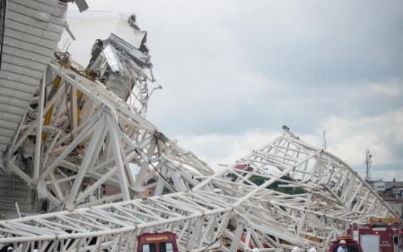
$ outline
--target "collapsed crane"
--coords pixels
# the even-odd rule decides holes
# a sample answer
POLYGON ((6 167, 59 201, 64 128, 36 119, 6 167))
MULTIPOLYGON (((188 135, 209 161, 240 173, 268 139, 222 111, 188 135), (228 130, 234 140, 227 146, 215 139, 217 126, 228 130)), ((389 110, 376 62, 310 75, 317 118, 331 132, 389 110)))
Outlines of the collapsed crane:
POLYGON ((178 242, 182 251, 232 251, 258 248, 268 252, 274 249, 291 249, 295 244, 304 247, 314 245, 321 249, 325 249, 329 242, 344 230, 350 224, 364 224, 370 216, 386 216, 394 213, 389 206, 349 167, 343 162, 329 153, 308 145, 287 130, 272 143, 252 153, 221 172, 204 179, 192 188, 185 191, 140 199, 106 204, 92 207, 52 213, 0 222, 0 243, 17 248, 21 251, 30 251, 34 247, 48 251, 71 250, 81 249, 95 251, 132 251, 136 248, 135 237, 144 232, 162 232, 168 230, 178 233, 178 242))
MULTIPOLYGON (((19 125, 13 125, 13 132, 9 133, 7 148, 2 157, 3 172, 8 175, 2 177, 3 193, 7 200, 2 206, 4 216, 16 217, 16 207, 24 214, 29 214, 74 208, 84 206, 171 192, 194 185, 198 177, 213 174, 212 170, 192 153, 182 149, 141 116, 146 112, 148 97, 148 83, 153 81, 150 58, 146 44, 146 32, 141 31, 136 24, 134 16, 130 16, 129 22, 133 29, 138 40, 132 45, 113 34, 105 41, 96 41, 89 66, 84 69, 70 59, 68 53, 56 52, 52 61, 42 73, 38 71, 37 87, 28 104, 24 103, 27 107, 25 116, 18 117, 8 114, 2 118, 6 123, 0 123, 0 127, 8 127, 12 120, 22 119, 19 125)), ((3 78, 11 78, 8 72, 13 70, 16 61, 11 57, 28 57, 27 48, 23 47, 13 56, 4 55, 2 74, 3 78)), ((25 10, 29 4, 23 2, 13 5, 11 1, 8 8, 14 8, 18 11, 25 10)), ((30 24, 45 27, 46 22, 32 19, 30 24)), ((26 68, 30 68, 36 58, 28 61, 24 59, 26 68)), ((44 10, 52 11, 44 5, 33 4, 32 8, 44 7, 44 10)), ((7 106, 15 110, 17 105, 11 102, 7 106)), ((19 84, 21 92, 25 92, 26 85, 19 84)), ((12 82, 25 80, 21 77, 12 82)), ((27 90, 32 92, 36 88, 32 87, 27 90)), ((19 67, 22 77, 24 69, 19 67)), ((10 97, 16 101, 20 97, 10 97)), ((10 81, 2 80, 3 85, 10 81)), ((25 69, 25 75, 31 73, 25 69)), ((8 18, 6 24, 11 22, 8 18)))
MULTIPOLYGON (((392 209, 342 160, 319 148, 310 146, 284 127, 284 132, 275 141, 243 158, 215 175, 211 168, 192 153, 181 148, 143 117, 149 95, 147 84, 153 80, 148 54, 144 32, 140 39, 137 46, 129 45, 114 35, 103 41, 96 41, 89 66, 83 69, 71 59, 67 53, 57 53, 52 60, 51 48, 41 54, 43 64, 34 72, 29 72, 33 63, 27 59, 28 47, 15 48, 16 44, 9 42, 5 48, 6 56, 2 62, 0 94, 10 94, 7 81, 17 82, 21 92, 29 91, 21 104, 17 93, 9 98, 7 108, 11 111, 17 107, 21 108, 21 113, 14 117, 4 112, 0 125, 8 137, 0 139, 4 153, 2 157, 2 179, 19 186, 30 201, 17 204, 28 216, 0 221, 0 247, 12 247, 17 251, 132 251, 136 248, 136 236, 146 232, 161 232, 169 230, 177 234, 180 251, 232 251, 258 248, 262 251, 289 250, 295 245, 306 247, 312 244, 322 249, 351 223, 364 224, 369 217, 395 215, 392 209), (32 81, 32 87, 21 84, 26 79, 32 81), (38 78, 26 78, 28 73, 38 78), (130 97, 134 97, 135 102, 130 102, 130 97), (25 59, 17 61, 19 56, 25 59)), ((31 8, 37 10, 29 20, 35 25, 44 27, 54 17, 40 14, 39 8, 66 6, 55 0, 38 0, 28 3, 21 0, 11 0, 10 13, 17 12, 21 15, 31 8), (51 19, 36 20, 45 16, 51 19)), ((29 39, 24 45, 39 43, 30 36, 22 36, 29 39)), ((6 27, 14 22, 11 14, 6 20, 6 27)), ((16 37, 6 29, 5 38, 16 37)), ((58 17, 57 21, 63 26, 63 19, 58 17)), ((14 209, 12 204, 7 204, 9 211, 14 209)), ((132 26, 135 20, 131 17, 132 26)))

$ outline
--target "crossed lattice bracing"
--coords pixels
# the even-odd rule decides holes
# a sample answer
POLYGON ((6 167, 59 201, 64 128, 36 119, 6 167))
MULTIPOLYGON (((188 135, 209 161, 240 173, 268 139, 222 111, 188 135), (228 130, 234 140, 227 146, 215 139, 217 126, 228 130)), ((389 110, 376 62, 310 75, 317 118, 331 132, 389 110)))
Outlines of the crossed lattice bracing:
MULTIPOLYGON (((128 251, 133 249, 136 235, 144 231, 170 230, 182 228, 183 232, 178 233, 178 240, 181 245, 190 249, 199 248, 207 242, 218 237, 222 230, 214 230, 217 226, 217 222, 228 220, 228 205, 225 199, 215 198, 208 194, 202 195, 194 193, 175 193, 163 198, 153 197, 146 199, 110 204, 89 208, 77 209, 71 212, 59 212, 43 215, 38 218, 23 218, 14 223, 7 221, 2 228, 10 228, 12 236, 19 236, 18 241, 27 233, 22 230, 29 227, 31 235, 26 236, 25 242, 19 244, 24 252, 32 248, 32 241, 38 241, 37 247, 42 248, 46 251, 59 251, 59 245, 67 250, 82 247, 98 249, 121 249, 113 251, 128 251), (192 232, 197 235, 190 237, 188 232, 192 232), (193 243, 188 243, 187 239, 193 239, 193 243), (203 225, 210 226, 206 230, 203 225)), ((9 242, 16 239, 9 236, 9 242)))
POLYGON ((121 200, 127 200, 171 192, 187 190, 197 184, 200 177, 213 174, 211 169, 191 153, 182 149, 160 132, 149 122, 142 117, 129 105, 104 87, 101 83, 91 81, 72 69, 54 65, 50 65, 45 75, 38 95, 20 127, 6 158, 6 165, 9 171, 21 177, 29 185, 36 190, 38 197, 44 199, 48 204, 46 211, 73 209, 79 206, 86 206, 121 200))
MULTIPOLYGON (((91 71, 82 71, 63 54, 57 53, 58 61, 49 65, 43 76, 39 89, 29 105, 28 110, 18 127, 14 127, 20 120, 7 125, 7 151, 1 158, 2 179, 17 177, 26 183, 18 186, 35 192, 32 216, 0 221, 0 248, 12 246, 17 251, 31 251, 36 248, 40 251, 136 251, 136 236, 142 233, 171 231, 177 234, 180 251, 251 251, 254 247, 264 251, 288 250, 295 245, 306 247, 313 245, 325 251, 330 241, 351 225, 366 223, 369 217, 395 215, 388 205, 344 162, 328 152, 308 145, 284 127, 284 133, 271 143, 214 174, 207 164, 198 159, 195 155, 181 148, 140 115, 146 108, 146 102, 149 96, 146 82, 150 80, 138 66, 130 75, 133 88, 131 95, 144 94, 141 105, 124 101, 98 81, 91 71), (50 213, 37 214, 42 210, 50 213)), ((46 20, 35 20, 44 15, 35 15, 25 7, 40 7, 51 13, 56 12, 46 4, 12 0, 11 8, 25 6, 14 11, 30 17, 27 24, 58 31, 52 41, 57 41, 62 28, 50 26, 46 20)), ((18 81, 33 80, 19 77, 32 74, 38 81, 53 51, 47 43, 46 59, 40 58, 43 65, 37 74, 31 71, 32 64, 24 63, 25 68, 6 68, 18 74, 18 81)), ((22 92, 34 93, 38 82, 32 87, 18 85, 22 92)), ((24 36, 33 44, 38 43, 32 36, 24 36)), ((53 18, 52 22, 63 25, 65 21, 53 18)), ((34 36, 36 31, 23 29, 34 36)), ((27 53, 19 54, 27 60, 27 53)), ((112 87, 120 87, 118 80, 112 87)), ((52 6, 57 7, 59 2, 54 1, 52 6)), ((31 100, 23 95, 19 98, 31 100)), ((31 57, 34 62, 38 57, 31 57)), ((108 58, 111 64, 114 59, 108 58)))
POLYGON ((34 248, 44 251, 131 251, 136 248, 136 236, 144 232, 174 231, 177 235, 181 251, 229 251, 259 249, 266 251, 289 249, 294 245, 305 246, 314 245, 324 250, 331 240, 343 232, 348 225, 366 223, 368 217, 394 215, 393 211, 348 165, 328 152, 309 146, 286 129, 274 142, 250 154, 222 171, 210 176, 211 170, 193 155, 184 151, 158 131, 153 125, 131 110, 130 106, 109 92, 99 83, 90 81, 71 69, 58 65, 51 65, 47 73, 47 80, 60 79, 59 89, 51 95, 44 88, 38 100, 37 117, 26 121, 17 137, 8 163, 10 169, 39 190, 52 204, 70 210, 10 220, 0 222, 0 243, 4 246, 12 246, 21 251, 30 251, 34 248), (34 157, 34 169, 30 174, 15 162, 20 157, 17 149, 28 142, 33 141, 38 155, 34 157), (118 191, 111 195, 97 194, 101 185, 113 187, 118 191), (156 196, 148 197, 143 192, 150 182, 156 196), (77 98, 74 94, 85 97, 85 103, 75 108, 77 98), (46 125, 46 114, 53 105, 52 120, 46 125), (130 169, 129 162, 139 166, 139 170, 135 175, 130 169), (68 135, 60 131, 60 124, 72 129, 68 135), (83 115, 75 121, 70 117, 76 114, 83 115), (83 186, 84 180, 92 182, 83 186))

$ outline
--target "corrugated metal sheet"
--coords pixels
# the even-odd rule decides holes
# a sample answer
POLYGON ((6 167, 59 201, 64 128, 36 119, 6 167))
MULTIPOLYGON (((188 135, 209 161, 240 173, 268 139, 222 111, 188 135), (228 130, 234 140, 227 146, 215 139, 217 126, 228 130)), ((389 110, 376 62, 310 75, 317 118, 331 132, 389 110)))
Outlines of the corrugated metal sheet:
POLYGON ((39 201, 35 197, 35 191, 30 187, 21 179, 17 175, 11 174, 8 174, 0 176, 0 219, 5 218, 17 218, 18 216, 16 211, 16 207, 15 203, 18 203, 19 210, 23 213, 28 214, 38 211, 40 206, 39 201))
POLYGON ((3 45, 2 66, 0 73, 0 153, 6 150, 16 132, 18 126, 28 108, 30 102, 39 85, 45 69, 50 60, 57 45, 65 25, 65 13, 67 5, 56 0, 9 0, 7 6, 3 45))

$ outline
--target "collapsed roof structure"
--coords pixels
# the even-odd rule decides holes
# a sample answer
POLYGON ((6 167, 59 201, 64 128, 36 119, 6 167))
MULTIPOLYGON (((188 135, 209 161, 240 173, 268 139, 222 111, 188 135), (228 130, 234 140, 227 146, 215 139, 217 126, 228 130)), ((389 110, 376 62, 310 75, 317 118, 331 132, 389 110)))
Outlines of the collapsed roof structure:
POLYGON ((179 146, 144 117, 149 96, 148 84, 153 81, 149 52, 146 46, 146 33, 139 29, 133 15, 128 19, 138 40, 128 42, 113 34, 104 40, 96 40, 89 65, 85 69, 74 63, 67 53, 59 52, 53 57, 57 42, 65 26, 65 3, 55 0, 9 0, 5 17, 3 47, 0 77, 0 119, 1 183, 0 190, 4 215, 19 217, 0 221, 0 247, 11 246, 19 251, 32 251, 35 247, 41 251, 134 251, 136 243, 133 237, 144 232, 173 231, 177 233, 181 251, 230 251, 258 249, 263 251, 288 250, 295 245, 306 247, 313 245, 323 249, 351 223, 361 224, 369 217, 395 215, 392 209, 343 161, 330 153, 307 144, 285 127, 283 134, 271 143, 241 159, 221 172, 214 174, 212 169, 195 155, 179 146))

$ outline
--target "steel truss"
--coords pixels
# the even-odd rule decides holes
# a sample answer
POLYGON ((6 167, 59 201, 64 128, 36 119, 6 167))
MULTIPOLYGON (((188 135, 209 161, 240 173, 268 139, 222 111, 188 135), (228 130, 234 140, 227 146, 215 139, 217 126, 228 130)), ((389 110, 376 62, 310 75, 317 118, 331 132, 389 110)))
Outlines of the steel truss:
POLYGON ((0 221, 0 244, 13 247, 18 251, 30 251, 35 248, 41 251, 134 251, 136 236, 143 232, 173 231, 177 233, 181 251, 235 251, 240 248, 246 252, 258 247, 262 251, 288 250, 295 245, 306 247, 313 245, 324 251, 330 240, 342 232, 348 225, 365 223, 370 216, 396 215, 390 207, 344 162, 326 151, 309 146, 286 129, 283 134, 272 143, 252 153, 221 172, 207 177, 211 172, 207 166, 192 155, 186 153, 156 130, 149 122, 130 110, 129 106, 101 86, 61 66, 51 65, 46 80, 59 76, 62 84, 58 92, 52 97, 42 90, 38 105, 38 117, 20 130, 9 164, 10 169, 31 184, 45 186, 46 195, 55 205, 60 204, 70 210, 4 221, 0 221), (36 132, 35 154, 35 167, 32 177, 16 165, 17 150, 31 133, 36 132), (79 125, 74 122, 74 118, 55 116, 54 123, 47 125, 42 121, 51 106, 57 106, 54 111, 70 111, 71 116, 78 114, 74 94, 81 91, 93 109, 83 106, 80 110, 83 115, 79 125), (103 183, 120 188, 120 193, 111 198, 102 198, 88 202, 84 201, 85 197, 96 194, 96 189, 103 183), (142 192, 146 178, 150 173, 154 175, 157 170, 160 177, 156 183, 155 196, 132 200, 142 192), (130 161, 142 169, 134 179, 127 167, 130 161), (60 123, 70 124, 73 130, 68 135, 58 132, 60 123), (87 176, 94 182, 84 189, 79 186, 87 176), (78 165, 70 157, 74 151, 80 153, 78 165), (111 200, 122 199, 126 201, 86 207, 111 200), (181 191, 163 195, 164 188, 171 191, 181 191), (67 102, 73 105, 64 107, 67 102), (64 185, 69 180, 69 186, 64 185))
MULTIPOLYGON (((39 91, 22 123, 6 157, 9 171, 21 177, 27 184, 36 189, 39 198, 48 203, 44 211, 53 211, 95 205, 122 200, 128 200, 166 193, 186 190, 197 184, 200 178, 212 174, 211 169, 190 152, 184 150, 169 139, 153 125, 135 112, 133 108, 104 87, 101 83, 92 81, 82 76, 78 71, 74 71, 68 65, 50 64, 46 72, 39 91)), ((66 64, 67 59, 63 59, 63 64, 66 64)))

